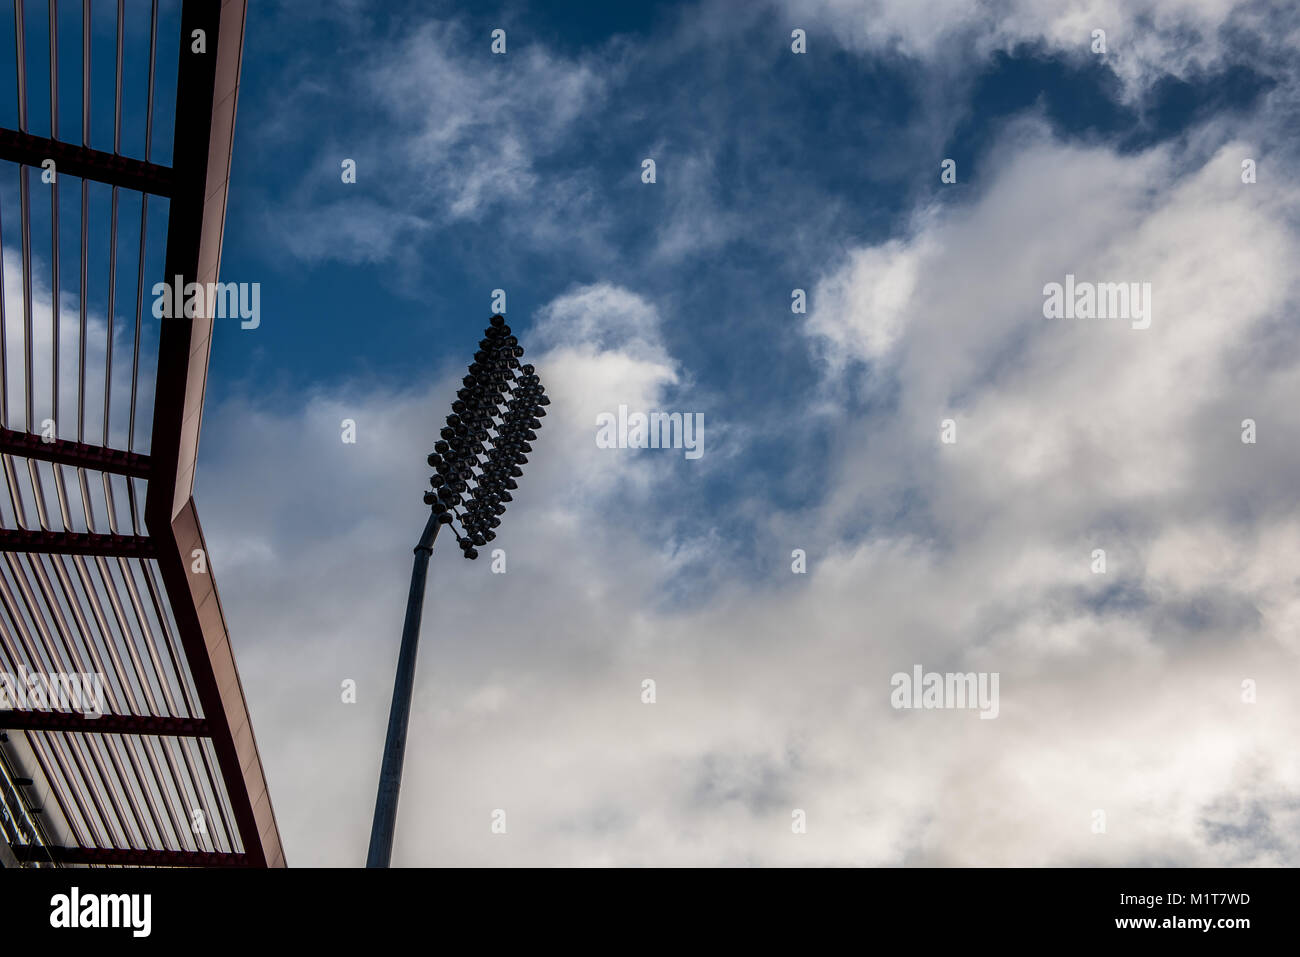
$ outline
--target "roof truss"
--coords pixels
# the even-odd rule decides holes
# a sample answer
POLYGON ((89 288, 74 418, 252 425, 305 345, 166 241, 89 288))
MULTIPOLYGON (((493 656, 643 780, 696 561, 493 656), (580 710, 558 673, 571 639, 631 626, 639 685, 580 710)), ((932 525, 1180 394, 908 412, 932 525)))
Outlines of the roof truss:
POLYGON ((0 828, 5 860, 25 865, 208 866, 284 866, 284 856, 192 494, 212 326, 211 316, 147 321, 145 275, 160 275, 149 256, 149 200, 167 212, 161 275, 204 284, 218 278, 247 0, 184 0, 177 21, 161 28, 178 44, 170 166, 153 160, 160 20, 155 0, 147 22, 125 22, 125 4, 118 3, 115 39, 112 143, 93 142, 91 64, 97 41, 88 0, 81 4, 81 142, 60 137, 59 56, 68 49, 72 2, 48 0, 48 24, 25 21, 30 3, 14 3, 13 59, 17 128, 0 128, 0 166, 17 174, 17 203, 0 187, 0 463, 8 495, 0 509, 0 672, 101 675, 105 706, 98 716, 39 703, 0 714, 0 828), (148 35, 147 94, 142 151, 124 146, 132 61, 124 49, 148 35), (80 237, 60 240, 59 183, 80 201, 80 237), (48 99, 29 82, 34 40, 48 42, 48 99), (101 201, 112 225, 106 243, 89 227, 101 201), (76 275, 60 274, 61 254, 80 238, 76 275), (37 129, 28 101, 49 105, 48 129, 37 129), (138 209, 139 233, 120 237, 119 230, 138 209), (39 175, 51 159, 59 176, 48 184, 39 175), (205 51, 192 50, 194 31, 204 31, 205 51), (75 316, 65 315, 65 298, 78 300, 75 316), (134 266, 134 291, 120 276, 134 266))

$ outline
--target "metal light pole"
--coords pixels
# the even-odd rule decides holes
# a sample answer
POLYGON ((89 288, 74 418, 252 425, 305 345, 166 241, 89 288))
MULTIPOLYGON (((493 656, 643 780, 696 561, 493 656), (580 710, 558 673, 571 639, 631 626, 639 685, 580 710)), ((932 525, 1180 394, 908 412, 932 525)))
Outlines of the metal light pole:
POLYGON ((367 862, 367 867, 387 867, 390 863, 403 763, 428 563, 441 523, 437 515, 431 513, 415 551, 410 587, 398 661, 367 862))
POLYGON ((391 859, 428 564, 440 526, 459 521, 464 532, 456 537, 466 559, 476 559, 477 547, 492 541, 521 470, 549 401, 532 366, 518 363, 524 352, 501 315, 493 316, 476 353, 427 464, 436 469, 423 500, 432 510, 416 547, 366 867, 388 867, 391 859))

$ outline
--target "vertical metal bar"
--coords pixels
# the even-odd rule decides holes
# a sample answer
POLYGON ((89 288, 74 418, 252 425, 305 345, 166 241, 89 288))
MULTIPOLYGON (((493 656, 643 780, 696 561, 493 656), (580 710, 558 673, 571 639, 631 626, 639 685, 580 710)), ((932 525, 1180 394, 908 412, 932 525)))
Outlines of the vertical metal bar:
MULTIPOLYGON (((31 220, 29 170, 27 166, 20 166, 20 215, 22 222, 23 313, 25 344, 25 362, 24 371, 26 430, 30 433, 36 433, 34 404, 35 390, 35 376, 34 365, 35 355, 32 307, 32 275, 31 220)), ((36 460, 28 458, 27 463, 40 528, 50 528, 40 477, 36 460)), ((22 4, 18 3, 16 7, 21 8, 22 4)))
MULTIPOLYGON (((142 316, 147 227, 148 193, 142 193, 140 236, 138 257, 136 322, 133 354, 128 441, 127 450, 135 451, 135 427, 142 316)), ((149 162, 151 155, 152 131, 152 117, 154 104, 157 19, 157 0, 152 0, 146 126, 145 161, 149 162)), ((139 535, 139 528, 133 482, 128 482, 133 529, 139 535)))
POLYGON ((33 496, 40 528, 49 530, 53 527, 50 522, 44 498, 44 491, 40 479, 38 461, 34 459, 27 459, 28 471, 32 487, 33 496))
POLYGON ((23 2, 14 2, 15 27, 17 85, 19 128, 21 132, 27 132, 27 128, 25 60, 25 35, 23 2))
MULTIPOLYGON (((80 284, 80 339, 79 356, 78 423, 77 442, 84 442, 85 383, 85 362, 87 315, 87 226, 88 206, 87 181, 82 177, 81 188, 81 261, 80 284)), ((89 0, 83 0, 82 41, 82 146, 88 148, 90 144, 90 71, 91 67, 90 18, 89 0)), ((84 471, 81 475, 84 495, 84 471)))
MULTIPOLYGON (((110 432, 114 322, 116 289, 117 231, 119 190, 115 185, 112 189, 111 209, 108 310, 106 318, 106 353, 103 416, 103 447, 111 447, 110 432)), ((105 471, 102 476, 109 529, 117 535, 118 529, 109 473, 105 471)))
POLYGON ((11 502, 14 510, 17 527, 25 529, 30 527, 28 523, 22 496, 18 488, 17 472, 14 466, 12 455, 0 455, 0 461, 2 461, 11 502))
MULTIPOLYGON (((133 352, 127 449, 135 452, 135 432, 143 303, 143 286, 144 282, 148 212, 148 193, 142 193, 137 280, 137 304, 133 352)), ((153 0, 151 11, 150 47, 148 77, 145 155, 145 162, 150 160, 152 139, 152 118, 154 101, 157 18, 157 0, 153 0)), ((134 534, 141 534, 138 506, 134 479, 127 479, 127 486, 129 510, 134 534)))
MULTIPOLYGON (((9 402, 10 375, 8 366, 7 325, 5 310, 5 285, 3 265, 3 243, 0 239, 0 394, 0 411, 4 427, 9 428, 9 402)), ((10 455, 1 456, 15 515, 15 521, 18 526, 25 528, 27 524, 21 496, 17 491, 15 470, 10 455)), ((20 118, 25 116, 25 71, 21 52, 16 57, 16 68, 18 81, 20 118)), ((21 4, 15 4, 16 49, 21 51, 23 44, 21 25, 21 4)))
MULTIPOLYGON (((148 194, 141 194, 141 214, 136 297, 137 303, 135 322, 132 364, 127 449, 135 452, 135 426, 139 372, 140 347, 142 324, 144 272, 145 266, 148 194)), ((130 516, 134 534, 141 534, 134 480, 129 477, 126 481, 130 516)))
MULTIPOLYGON (((8 392, 9 388, 9 373, 7 361, 7 325, 5 309, 3 247, 3 230, 0 224, 0 427, 9 428, 8 392)), ((9 456, 4 456, 6 464, 9 456)))
MULTIPOLYGON (((119 187, 113 186, 111 200, 111 228, 108 324, 105 382, 103 445, 110 448, 110 419, 112 380, 113 322, 115 310, 118 206, 119 200, 119 187)), ((121 115, 123 70, 124 0, 119 0, 117 10, 115 82, 114 154, 120 154, 121 138, 121 115)), ((106 472, 102 475, 109 527, 114 534, 118 533, 117 518, 110 475, 106 472)))
MULTIPOLYGON (((88 183, 83 177, 81 181, 80 238, 79 343, 78 354, 78 400, 77 441, 84 443, 86 384, 87 293, 88 251, 87 244, 88 222, 88 183)), ((91 25, 90 0, 82 0, 82 146, 90 148, 90 125, 91 25)), ((87 531, 95 532, 95 525, 85 468, 78 468, 78 478, 87 531)))
MULTIPOLYGON (((23 165, 20 169, 20 222, 24 269, 24 280, 25 387, 26 430, 31 433, 33 424, 32 397, 32 334, 30 308, 30 271, 29 204, 27 168, 23 165)), ((27 97, 25 67, 25 39, 24 6, 22 2, 14 3, 18 108, 19 128, 21 132, 27 132, 27 97)))
MULTIPOLYGON (((85 443, 86 357, 87 334, 88 218, 88 182, 83 178, 81 183, 80 252, 80 281, 79 304, 80 319, 78 361, 78 387, 77 442, 85 443)), ((95 532, 95 524, 85 468, 78 467, 78 476, 84 513, 88 532, 95 532)))
POLYGON ((146 128, 146 139, 144 159, 146 163, 151 161, 152 125, 152 120, 154 108, 155 74, 158 7, 158 0, 152 0, 151 11, 149 70, 146 128))
MULTIPOLYGON (((52 222, 52 301, 52 417, 57 431, 59 418, 59 396, 58 385, 60 289, 59 274, 59 230, 58 187, 57 174, 51 184, 52 222)), ((50 90, 51 140, 58 140, 58 61, 57 38, 57 0, 49 0, 50 90)))
POLYGON ((412 573, 379 783, 366 867, 383 868, 390 864, 403 765, 428 564, 436 537, 441 526, 438 516, 431 513, 415 550, 412 573))
POLYGON ((90 0, 83 0, 82 9, 82 64, 83 68, 82 99, 82 145, 88 148, 90 144, 91 58, 91 17, 90 0))
POLYGON ((34 352, 31 295, 32 280, 31 271, 30 204, 28 167, 20 166, 20 201, 23 301, 23 312, 25 347, 24 381, 25 389, 25 428, 29 433, 35 432, 34 403, 34 352))
MULTIPOLYGON (((29 432, 33 431, 33 407, 32 398, 33 364, 32 328, 30 300, 31 288, 30 259, 29 196, 28 171, 27 166, 20 166, 20 235, 23 260, 24 318, 24 377, 25 429, 29 432)), ((15 6, 16 47, 19 103, 19 125, 21 131, 26 132, 25 45, 24 41, 23 4, 19 1, 15 6)))
MULTIPOLYGON (((24 380, 25 430, 30 433, 35 432, 34 393, 34 362, 35 352, 33 339, 31 255, 30 202, 29 170, 27 166, 20 165, 20 219, 23 268, 24 380)), ((25 36, 24 3, 14 2, 18 107, 20 131, 27 132, 27 96, 25 62, 25 36)), ((28 459, 28 469, 41 528, 49 528, 38 474, 34 462, 28 459)))
MULTIPOLYGON (((56 438, 61 431, 59 370, 61 331, 60 300, 60 221, 57 173, 50 185, 51 193, 52 294, 51 301, 52 325, 52 409, 51 418, 54 423, 54 431, 56 438)), ((58 141, 58 51, 57 0, 49 0, 50 92, 50 105, 51 139, 58 141)), ((61 464, 53 467, 56 493, 64 528, 71 531, 67 492, 61 464)))
POLYGON ((123 58, 124 16, 124 0, 118 0, 117 11, 116 40, 116 65, 114 153, 120 154, 122 88, 123 78, 123 72, 122 68, 123 58))

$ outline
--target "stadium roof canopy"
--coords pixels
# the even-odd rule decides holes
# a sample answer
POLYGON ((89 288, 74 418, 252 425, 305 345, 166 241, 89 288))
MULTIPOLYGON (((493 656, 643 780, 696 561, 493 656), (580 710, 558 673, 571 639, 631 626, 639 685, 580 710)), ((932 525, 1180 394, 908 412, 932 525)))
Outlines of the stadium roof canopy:
POLYGON ((151 291, 157 281, 215 282, 218 275, 247 0, 119 3, 12 0, 9 45, 0 26, 0 177, 0 456, 5 492, 0 494, 0 676, 9 676, 11 698, 0 720, 0 865, 284 866, 283 852, 192 494, 213 319, 154 318, 151 291), (89 702, 42 695, 74 675, 96 675, 86 688, 102 687, 102 715, 89 702))

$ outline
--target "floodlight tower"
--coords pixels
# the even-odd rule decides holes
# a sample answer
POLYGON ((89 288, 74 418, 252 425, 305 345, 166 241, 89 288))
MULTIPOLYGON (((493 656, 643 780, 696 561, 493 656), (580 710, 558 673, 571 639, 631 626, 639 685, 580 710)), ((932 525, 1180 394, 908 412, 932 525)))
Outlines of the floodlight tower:
POLYGON ((427 462, 435 471, 423 501, 432 509, 416 548, 366 867, 388 867, 391 857, 428 564, 440 527, 459 522, 461 531, 452 530, 466 559, 477 559, 477 549, 492 541, 517 483, 549 400, 532 365, 519 363, 525 352, 501 315, 493 315, 465 378, 427 462))

